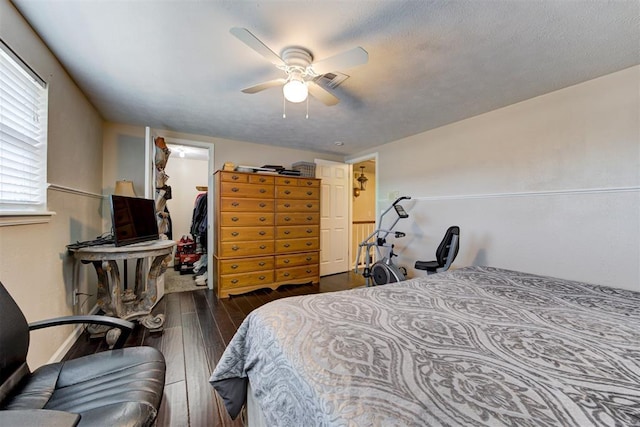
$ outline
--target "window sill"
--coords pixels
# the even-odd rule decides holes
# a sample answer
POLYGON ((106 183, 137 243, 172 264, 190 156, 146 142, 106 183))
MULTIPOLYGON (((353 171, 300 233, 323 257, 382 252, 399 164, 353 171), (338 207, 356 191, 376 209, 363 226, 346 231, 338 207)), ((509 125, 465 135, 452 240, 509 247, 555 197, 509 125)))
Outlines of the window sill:
POLYGON ((46 212, 29 213, 5 212, 0 212, 0 227, 20 225, 39 224, 49 223, 51 221, 51 217, 55 215, 55 212, 48 211, 46 212))

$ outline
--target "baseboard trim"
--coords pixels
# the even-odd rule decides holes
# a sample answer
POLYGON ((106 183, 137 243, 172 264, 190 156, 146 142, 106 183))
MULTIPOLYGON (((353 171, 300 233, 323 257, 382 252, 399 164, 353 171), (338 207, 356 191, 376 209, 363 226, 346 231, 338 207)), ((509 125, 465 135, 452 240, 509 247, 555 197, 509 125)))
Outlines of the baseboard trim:
MULTIPOLYGON (((73 331, 58 349, 51 357, 47 363, 48 364, 60 362, 68 352, 73 346, 77 340, 82 334, 84 330, 83 325, 76 325, 73 331)), ((99 310, 97 303, 91 310, 88 314, 96 314, 99 310)))

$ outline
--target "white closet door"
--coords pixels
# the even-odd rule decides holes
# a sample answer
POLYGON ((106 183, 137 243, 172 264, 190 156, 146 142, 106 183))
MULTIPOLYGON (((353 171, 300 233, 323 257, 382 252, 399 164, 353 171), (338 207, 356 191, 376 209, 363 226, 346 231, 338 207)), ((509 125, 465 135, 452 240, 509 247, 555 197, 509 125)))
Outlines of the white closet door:
POLYGON ((348 271, 350 267, 348 258, 350 229, 349 204, 351 191, 350 178, 350 166, 347 164, 322 160, 316 160, 316 177, 322 179, 321 190, 320 253, 320 275, 324 276, 348 271))

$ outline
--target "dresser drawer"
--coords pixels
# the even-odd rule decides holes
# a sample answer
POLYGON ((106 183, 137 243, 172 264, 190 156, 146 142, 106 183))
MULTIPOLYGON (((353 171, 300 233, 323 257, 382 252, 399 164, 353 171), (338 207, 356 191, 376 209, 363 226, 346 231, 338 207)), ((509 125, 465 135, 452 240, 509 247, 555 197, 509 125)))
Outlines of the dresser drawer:
POLYGON ((220 243, 220 252, 219 256, 223 258, 238 257, 273 254, 274 250, 274 241, 246 241, 244 242, 226 242, 220 243))
POLYGON ((320 187, 320 180, 318 179, 301 178, 285 177, 275 177, 275 184, 281 186, 289 186, 312 187, 320 187))
POLYGON ((276 197, 286 199, 296 199, 315 200, 319 200, 320 196, 320 191, 319 187, 308 187, 310 188, 298 187, 276 186, 276 197))
POLYGON ((274 227, 270 226, 258 226, 254 227, 221 227, 218 240, 224 242, 250 241, 253 240, 273 240, 274 236, 274 227))
POLYGON ((266 184, 273 185, 276 177, 272 176, 265 175, 259 174, 250 174, 248 177, 248 182, 251 183, 262 184, 266 184))
POLYGON ((320 217, 320 213, 277 213, 275 223, 277 225, 314 225, 319 224, 320 217))
POLYGON ((303 238, 314 237, 319 237, 319 225, 311 225, 307 226, 277 226, 275 234, 277 239, 303 238))
POLYGON ((250 213, 252 212, 245 213, 225 212, 221 212, 220 217, 220 226, 257 226, 264 225, 266 226, 274 224, 274 213, 250 213))
POLYGON ((235 198, 221 198, 219 209, 223 212, 273 212, 275 203, 274 200, 251 199, 235 198))
POLYGON ((320 204, 319 200, 278 200, 276 203, 276 212, 319 212, 320 208, 320 204))
POLYGON ((248 179, 249 175, 244 173, 240 173, 227 171, 221 171, 217 173, 219 173, 220 179, 222 181, 242 183, 244 183, 248 182, 248 179))
POLYGON ((276 282, 290 281, 299 281, 305 279, 308 281, 318 277, 319 273, 319 267, 316 265, 306 265, 308 266, 303 266, 281 269, 277 269, 275 278, 276 282))
POLYGON ((219 274, 225 275, 228 274, 234 274, 267 270, 272 270, 274 267, 274 259, 273 255, 268 257, 246 258, 231 260, 219 260, 219 274))
POLYGON ((266 184, 254 184, 246 183, 226 182, 220 182, 220 194, 222 197, 245 198, 274 198, 274 186, 266 184))
POLYGON ((285 268, 297 266, 312 265, 316 265, 319 261, 319 252, 308 252, 310 253, 298 254, 277 255, 275 258, 275 268, 285 268))
POLYGON ((274 282, 273 279, 274 275, 272 269, 267 271, 263 271, 248 273, 221 275, 219 284, 222 289, 227 289, 240 288, 248 286, 270 285, 274 282))
POLYGON ((276 253, 295 252, 317 250, 319 249, 319 237, 314 237, 312 238, 291 239, 277 240, 275 241, 275 245, 276 253))
POLYGON ((298 185, 298 178, 292 177, 275 177, 275 185, 280 186, 294 186, 294 187, 298 185))

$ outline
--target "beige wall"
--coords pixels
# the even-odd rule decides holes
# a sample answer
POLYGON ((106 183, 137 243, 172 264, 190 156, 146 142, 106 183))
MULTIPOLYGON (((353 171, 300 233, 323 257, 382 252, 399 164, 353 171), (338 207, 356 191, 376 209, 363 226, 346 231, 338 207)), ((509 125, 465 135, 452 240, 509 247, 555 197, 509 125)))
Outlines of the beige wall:
MULTIPOLYGON (((95 303, 83 298, 77 307, 72 304, 71 292, 72 264, 64 246, 74 241, 95 238, 101 231, 100 213, 102 200, 100 196, 102 183, 102 119, 44 44, 7 0, 0 0, 0 37, 49 84, 48 147, 47 182, 53 185, 48 192, 48 208, 56 213, 49 223, 0 227, 0 279, 21 307, 28 321, 32 321, 88 311, 95 303)), ((28 360, 32 368, 47 362, 74 330, 69 326, 33 332, 28 360)), ((96 280, 86 271, 81 271, 80 291, 96 294, 88 288, 88 280, 96 280)))
POLYGON ((395 191, 413 196, 413 200, 404 203, 411 217, 397 228, 408 235, 397 242, 398 263, 409 268, 411 276, 424 274, 411 269, 416 259, 427 260, 434 259, 435 250, 448 225, 459 225, 461 229, 461 249, 454 266, 489 265, 636 290, 640 288, 640 66, 622 71, 379 147, 368 152, 378 152, 379 209, 387 205, 386 195, 395 191))

